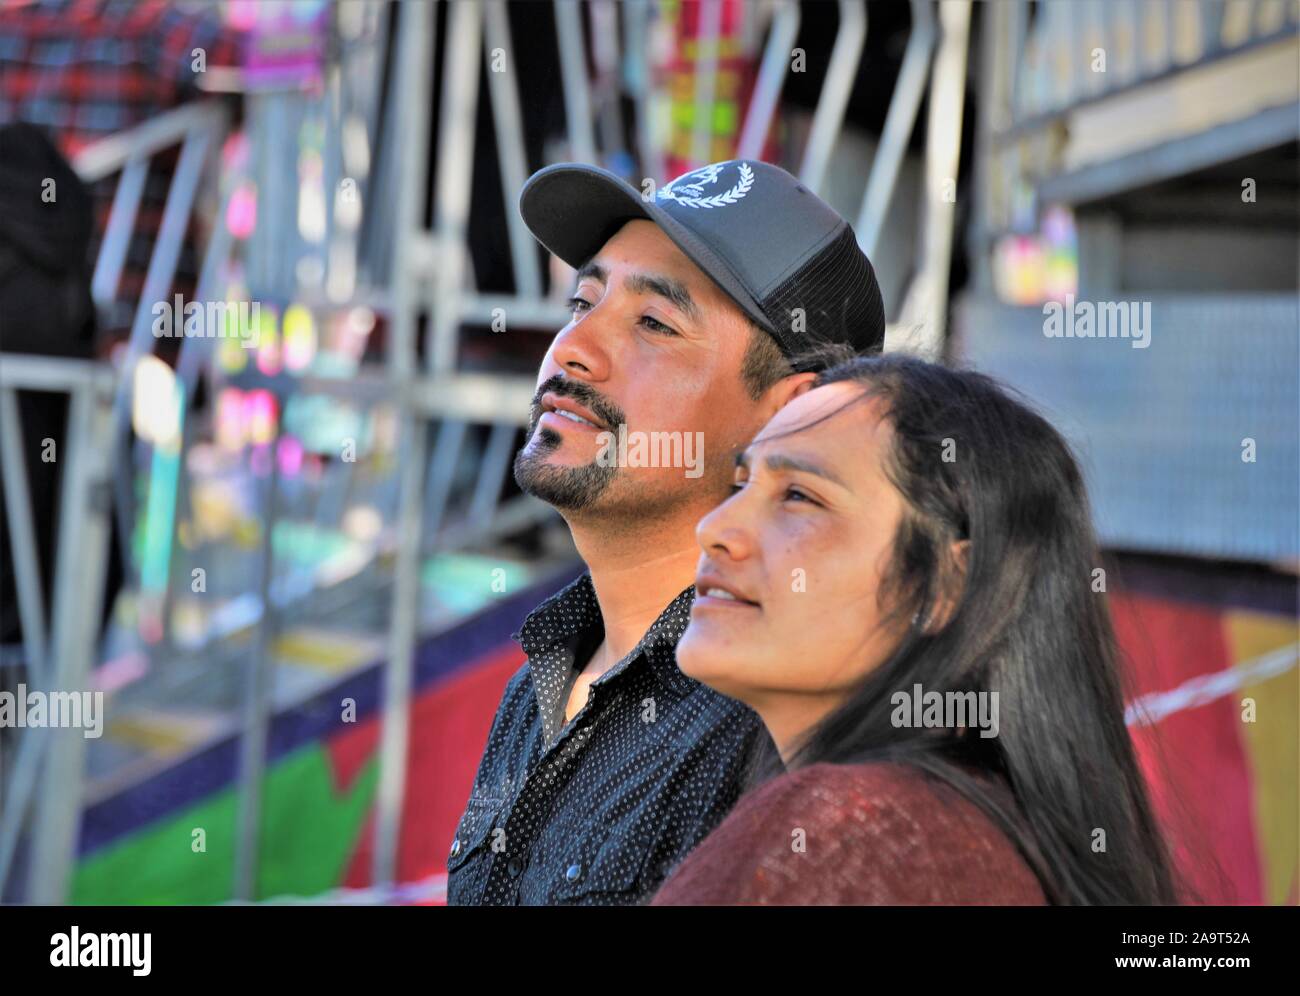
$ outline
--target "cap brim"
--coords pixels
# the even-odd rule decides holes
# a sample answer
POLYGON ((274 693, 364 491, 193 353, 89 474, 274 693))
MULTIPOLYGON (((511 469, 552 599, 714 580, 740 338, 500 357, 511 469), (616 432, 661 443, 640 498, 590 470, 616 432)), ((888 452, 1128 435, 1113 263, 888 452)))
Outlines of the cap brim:
POLYGON ((754 322, 782 341, 753 296, 724 261, 683 224, 616 175, 600 167, 566 162, 543 168, 527 180, 520 194, 519 209, 525 224, 542 245, 575 269, 591 259, 628 219, 647 219, 656 224, 695 265, 713 280, 754 322))

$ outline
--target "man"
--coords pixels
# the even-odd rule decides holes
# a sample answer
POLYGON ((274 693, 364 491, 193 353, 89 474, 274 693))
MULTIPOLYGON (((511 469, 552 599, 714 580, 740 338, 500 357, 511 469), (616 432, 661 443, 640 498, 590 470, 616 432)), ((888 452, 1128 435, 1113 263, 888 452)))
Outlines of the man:
POLYGON ((785 171, 760 161, 720 162, 683 175, 647 197, 605 170, 576 163, 546 167, 528 180, 520 196, 521 216, 540 243, 577 270, 570 323, 560 330, 541 365, 527 440, 514 465, 518 484, 560 510, 590 571, 532 612, 516 636, 529 658, 507 685, 448 862, 450 904, 632 904, 648 899, 670 870, 723 819, 742 790, 747 756, 766 734, 754 712, 681 674, 674 650, 689 618, 698 553, 695 524, 729 492, 736 455, 773 413, 812 384, 809 349, 830 345, 861 352, 881 349, 884 309, 873 271, 847 222, 785 171))

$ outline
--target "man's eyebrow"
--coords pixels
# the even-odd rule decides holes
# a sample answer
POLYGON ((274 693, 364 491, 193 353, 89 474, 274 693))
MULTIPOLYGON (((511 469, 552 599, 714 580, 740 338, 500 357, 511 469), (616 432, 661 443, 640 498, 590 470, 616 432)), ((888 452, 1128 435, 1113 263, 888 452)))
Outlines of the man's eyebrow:
POLYGON ((676 279, 656 274, 635 273, 626 278, 626 286, 634 293, 653 294, 663 297, 684 313, 693 321, 700 322, 700 312, 685 285, 676 279))
MULTIPOLYGON (((685 285, 676 279, 658 274, 634 273, 626 278, 625 284, 632 293, 645 294, 653 294, 664 298, 684 313, 693 321, 701 321, 700 311, 685 285)), ((593 259, 583 264, 575 273, 575 284, 588 276, 604 284, 608 282, 608 270, 593 259)))
POLYGON ((576 283, 587 277, 591 277, 602 283, 607 283, 608 270, 593 259, 586 262, 576 271, 574 279, 576 283))
MULTIPOLYGON (((848 490, 848 485, 836 474, 817 463, 795 456, 784 454, 773 454, 764 458, 763 462, 769 470, 776 472, 785 471, 804 472, 827 480, 848 490)), ((737 468, 749 469, 749 461, 748 450, 736 452, 735 463, 737 468)))

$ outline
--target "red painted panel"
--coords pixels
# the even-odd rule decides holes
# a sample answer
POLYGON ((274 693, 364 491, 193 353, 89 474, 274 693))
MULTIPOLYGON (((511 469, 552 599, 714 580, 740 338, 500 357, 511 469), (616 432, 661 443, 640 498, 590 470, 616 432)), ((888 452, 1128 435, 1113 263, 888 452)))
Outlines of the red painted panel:
MULTIPOLYGON (((418 696, 413 704, 403 824, 399 844, 399 879, 409 882, 443 871, 457 823, 464 810, 496 710, 508 680, 524 662, 524 654, 512 641, 497 651, 469 663, 450 678, 418 696)), ((353 767, 372 756, 377 741, 378 718, 374 716, 356 730, 339 735, 338 755, 331 740, 331 753, 353 767), (366 751, 359 761, 354 754, 362 751, 366 751)), ((374 825, 373 811, 360 835, 342 884, 350 888, 370 885, 374 825)))
MULTIPOLYGON (((1134 729, 1134 740, 1158 812, 1176 853, 1178 868, 1202 901, 1224 903, 1262 903, 1259 860, 1253 823, 1252 779, 1245 754, 1237 699, 1230 695, 1206 704, 1169 714, 1154 726, 1134 729)), ((1119 595, 1111 601, 1121 647, 1132 673, 1130 695, 1172 691, 1191 678, 1224 670, 1232 665, 1219 611, 1137 595, 1119 595)))

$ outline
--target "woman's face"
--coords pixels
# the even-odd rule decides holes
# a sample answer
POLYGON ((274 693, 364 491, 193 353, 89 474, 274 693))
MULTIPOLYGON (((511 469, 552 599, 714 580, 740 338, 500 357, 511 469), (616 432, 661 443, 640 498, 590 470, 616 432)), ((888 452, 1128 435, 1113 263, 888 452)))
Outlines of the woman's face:
POLYGON ((814 427, 784 435, 841 408, 863 392, 860 383, 840 382, 807 391, 778 412, 746 449, 736 471, 733 495, 698 523, 697 536, 702 547, 690 624, 678 646, 677 659, 682 672, 757 709, 795 695, 817 711, 832 707, 899 643, 907 623, 884 622, 890 608, 877 597, 888 571, 895 534, 904 511, 904 502, 884 471, 892 433, 879 401, 872 399, 853 404, 814 427))

